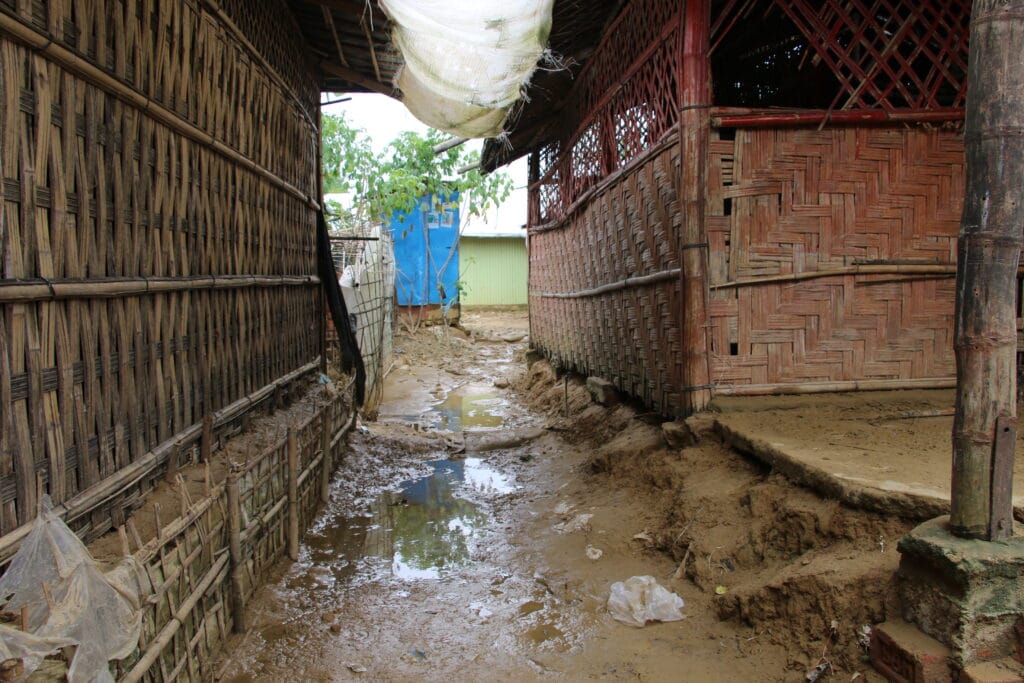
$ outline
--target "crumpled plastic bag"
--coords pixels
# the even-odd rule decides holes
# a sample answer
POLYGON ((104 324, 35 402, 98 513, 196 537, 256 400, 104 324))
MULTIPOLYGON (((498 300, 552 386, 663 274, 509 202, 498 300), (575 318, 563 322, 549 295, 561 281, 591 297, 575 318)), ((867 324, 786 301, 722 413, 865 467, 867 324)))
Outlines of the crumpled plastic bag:
POLYGON ((648 621, 677 621, 685 618, 681 611, 685 604, 682 598, 661 586, 653 576, 633 576, 625 581, 613 583, 607 605, 611 616, 620 622, 637 627, 644 627, 648 621))
POLYGON ((15 612, 27 606, 29 634, 13 635, 10 629, 0 631, 0 642, 11 652, 27 643, 35 648, 25 660, 25 676, 30 675, 45 655, 67 645, 77 645, 76 651, 67 674, 70 683, 80 683, 113 681, 107 661, 128 657, 137 646, 142 622, 141 600, 150 590, 144 571, 133 558, 127 558, 111 572, 104 574, 79 538, 53 511, 49 496, 44 496, 40 506, 40 512, 0 582, 0 602, 6 601, 6 609, 15 612), (41 649, 50 645, 54 646, 37 657, 41 649), (25 640, 25 635, 32 635, 37 641, 25 640))

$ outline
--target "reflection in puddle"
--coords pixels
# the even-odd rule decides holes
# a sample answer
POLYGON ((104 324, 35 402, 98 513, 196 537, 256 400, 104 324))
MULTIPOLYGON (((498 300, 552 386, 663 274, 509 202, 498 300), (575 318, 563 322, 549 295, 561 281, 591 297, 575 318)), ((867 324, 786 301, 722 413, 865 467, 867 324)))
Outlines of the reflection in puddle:
POLYGON ((403 420, 417 423, 426 429, 449 431, 458 431, 465 428, 497 428, 504 425, 510 406, 509 402, 490 386, 479 384, 468 384, 454 390, 441 402, 423 414, 402 416, 403 420))
POLYGON ((388 565, 393 576, 405 580, 440 578, 451 570, 469 564, 473 540, 488 520, 488 515, 476 504, 460 496, 470 492, 491 495, 511 492, 515 487, 507 477, 489 467, 479 457, 462 460, 440 460, 426 463, 434 471, 427 476, 402 483, 398 491, 384 493, 371 505, 369 513, 361 517, 342 519, 325 528, 313 531, 307 538, 309 557, 315 568, 308 573, 320 584, 329 587, 336 579, 352 577, 361 566, 379 571, 388 565))

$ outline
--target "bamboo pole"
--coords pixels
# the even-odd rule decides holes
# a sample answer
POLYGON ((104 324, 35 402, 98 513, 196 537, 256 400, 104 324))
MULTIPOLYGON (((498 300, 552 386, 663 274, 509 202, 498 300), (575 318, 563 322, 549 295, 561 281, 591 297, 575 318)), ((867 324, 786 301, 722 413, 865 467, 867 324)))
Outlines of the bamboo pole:
POLYGON ((820 270, 747 278, 710 285, 710 289, 716 290, 777 283, 792 282, 822 278, 856 275, 932 275, 938 277, 951 277, 956 275, 956 266, 952 264, 857 264, 849 266, 820 270))
POLYGON ((206 414, 203 419, 200 440, 200 462, 207 463, 212 455, 213 445, 214 417, 210 414, 206 414))
POLYGON ((298 561, 299 545, 299 506, 298 495, 299 459, 297 434, 294 427, 289 427, 287 438, 287 451, 288 485, 287 496, 289 512, 287 540, 289 556, 293 561, 298 561))
POLYGON ((710 0, 686 0, 682 15, 680 63, 680 143, 681 187, 679 192, 682 218, 681 234, 682 293, 681 328, 683 352, 680 387, 691 387, 684 391, 682 410, 689 413, 705 409, 711 399, 710 358, 707 328, 708 323, 707 304, 709 297, 706 260, 708 247, 705 220, 707 174, 710 132, 709 107, 712 99, 709 51, 710 29, 710 0))
POLYGON ((956 387, 956 380, 952 378, 920 378, 918 379, 869 380, 833 381, 827 382, 805 382, 793 384, 720 385, 714 386, 714 394, 722 396, 748 396, 793 395, 853 391, 873 391, 915 389, 947 389, 956 387))
POLYGON ((39 301, 110 298, 162 293, 236 289, 250 287, 320 286, 320 277, 313 275, 297 276, 229 275, 193 277, 157 277, 40 279, 6 281, 0 282, 0 304, 39 301))
POLYGON ((333 471, 333 461, 331 445, 331 423, 330 416, 332 407, 329 402, 324 408, 322 412, 321 429, 321 443, 320 447, 322 456, 321 466, 320 499, 323 504, 327 504, 330 499, 330 488, 333 471))
POLYGON ((589 289, 566 292, 548 292, 544 291, 532 293, 543 298, 568 299, 586 298, 642 286, 647 286, 679 278, 683 270, 676 268, 646 275, 631 277, 589 289))
POLYGON ((959 241, 954 343, 958 383, 953 434, 952 492, 950 530, 958 536, 996 540, 1012 536, 1012 490, 1013 458, 1000 457, 1003 445, 1016 439, 1016 280, 1024 232, 1024 204, 1019 197, 1024 181, 1024 66, 1019 53, 1024 40, 1024 0, 975 0, 971 17, 968 94, 965 121, 966 190, 959 241), (997 436, 997 424, 1004 425, 997 436))
POLYGON ((231 592, 233 629, 234 633, 242 633, 246 631, 245 612, 245 604, 243 584, 244 562, 241 540, 241 507, 239 487, 240 469, 233 465, 228 475, 227 486, 229 529, 229 550, 231 565, 231 592))
POLYGON ((789 111, 747 110, 740 108, 716 108, 712 111, 711 124, 715 128, 800 126, 835 123, 833 124, 938 123, 964 120, 964 111, 960 108, 950 108, 927 110, 886 111, 881 109, 871 110, 797 110, 789 111))

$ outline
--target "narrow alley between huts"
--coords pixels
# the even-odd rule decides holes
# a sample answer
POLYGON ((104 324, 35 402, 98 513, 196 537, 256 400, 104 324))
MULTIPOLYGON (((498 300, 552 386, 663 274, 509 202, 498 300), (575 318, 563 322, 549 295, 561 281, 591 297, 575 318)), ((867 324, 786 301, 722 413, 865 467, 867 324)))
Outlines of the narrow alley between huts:
POLYGON ((545 360, 528 359, 525 312, 464 313, 463 327, 415 326, 395 336, 394 361, 376 421, 362 422, 332 483, 330 503, 309 529, 295 564, 281 567, 277 579, 259 591, 249 606, 249 629, 232 643, 217 673, 225 681, 311 680, 530 680, 539 678, 631 680, 674 680, 683 670, 691 680, 794 680, 827 659, 836 670, 869 676, 861 628, 882 615, 887 572, 896 566, 895 542, 908 526, 890 517, 850 510, 795 487, 763 466, 728 449, 711 431, 713 420, 693 420, 693 435, 663 430, 659 419, 640 408, 611 402, 608 388, 598 396, 611 405, 601 406, 578 378, 557 378, 545 360), (684 599, 683 620, 638 628, 615 621, 607 607, 612 583, 647 574, 684 599))

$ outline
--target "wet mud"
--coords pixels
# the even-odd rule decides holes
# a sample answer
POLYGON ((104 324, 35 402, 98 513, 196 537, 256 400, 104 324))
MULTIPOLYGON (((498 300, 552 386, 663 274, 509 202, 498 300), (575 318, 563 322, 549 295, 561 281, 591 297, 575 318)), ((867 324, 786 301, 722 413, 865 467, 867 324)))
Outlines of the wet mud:
MULTIPOLYGON (((579 384, 562 384, 541 364, 526 372, 525 341, 508 343, 525 329, 525 317, 482 317, 465 338, 421 329, 395 340, 398 359, 377 420, 352 436, 350 453, 333 482, 329 504, 305 537, 298 562, 281 564, 277 579, 258 591, 248 607, 250 631, 234 638, 219 666, 220 681, 463 681, 585 680, 798 681, 830 651, 840 680, 880 680, 857 657, 854 622, 879 614, 845 613, 842 596, 826 591, 833 603, 809 602, 798 576, 787 583, 784 574, 796 565, 810 575, 820 562, 827 573, 832 545, 853 553, 859 537, 877 533, 869 522, 861 534, 852 515, 835 515, 833 507, 804 497, 788 506, 786 484, 710 442, 682 454, 667 449, 657 430, 626 405, 611 410, 592 405, 579 384), (616 622, 605 608, 612 582, 649 574, 685 600, 685 620, 636 628, 616 622), (478 453, 466 451, 467 434, 509 435, 527 428, 537 433, 510 446, 478 453), (803 535, 779 531, 790 519, 803 519, 803 535), (833 531, 821 530, 828 515, 837 518, 833 531), (745 533, 760 527, 762 540, 745 533), (830 632, 835 621, 843 637, 830 632)), ((891 544, 884 567, 896 553, 891 544)))

